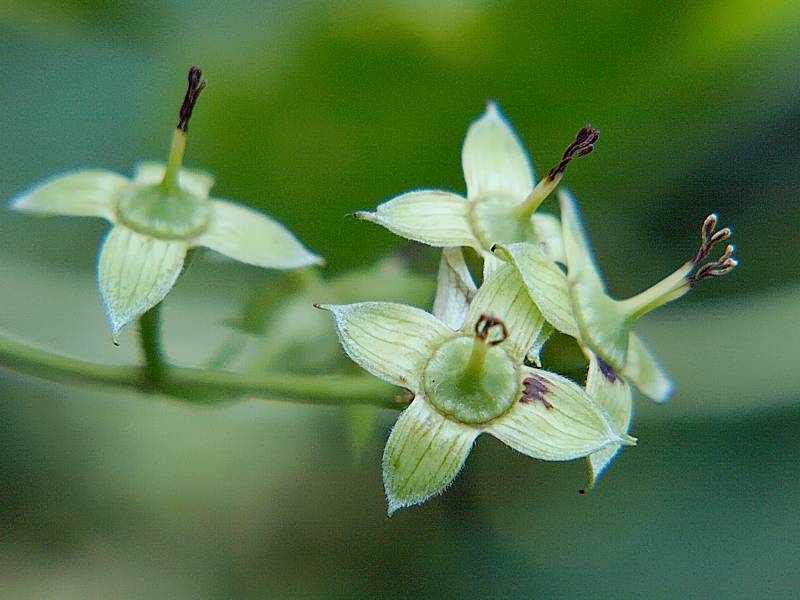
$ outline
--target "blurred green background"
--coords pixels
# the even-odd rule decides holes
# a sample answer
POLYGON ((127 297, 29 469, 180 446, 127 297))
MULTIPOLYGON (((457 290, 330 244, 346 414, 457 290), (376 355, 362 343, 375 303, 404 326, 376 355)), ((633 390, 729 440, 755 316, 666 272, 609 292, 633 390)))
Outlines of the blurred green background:
MULTIPOLYGON (((4 598, 261 598, 447 597, 460 598, 796 598, 800 581, 800 368, 800 275, 798 238, 800 170, 800 5, 796 0, 677 2, 240 2, 3 1, 0 7, 0 198, 9 198, 50 173, 91 165, 129 173, 135 160, 164 157, 190 64, 201 65, 210 83, 195 112, 187 163, 216 173, 216 193, 267 210, 329 260, 328 279, 309 296, 399 299, 426 306, 435 254, 345 215, 417 186, 463 190, 459 151, 468 122, 480 114, 488 97, 498 101, 528 146, 540 174, 547 171, 580 126, 589 121, 603 132, 597 151, 571 168, 566 180, 579 198, 611 289, 621 295, 637 291, 670 271, 694 251, 699 222, 713 209, 734 229, 741 268, 641 324, 678 383, 676 398, 663 408, 640 402, 635 430, 641 445, 625 451, 588 498, 576 494, 584 479, 583 463, 553 464, 528 460, 488 437, 480 439, 460 477, 445 495, 387 520, 380 476, 380 450, 394 415, 250 401, 214 409, 50 384, 0 371, 0 595, 4 598), (353 424, 377 416, 380 431, 353 444, 353 424), (373 267, 375 276, 345 273, 373 267)), ((351 368, 335 348, 330 325, 285 278, 204 256, 194 262, 165 304, 167 351, 176 362, 201 365, 223 340, 240 345, 256 367, 316 371, 351 368), (266 315, 266 338, 235 333, 227 325, 255 290, 266 315)), ((138 359, 133 330, 113 348, 94 287, 94 256, 106 225, 88 220, 38 219, 0 212, 0 330, 69 355, 124 365, 138 359)))

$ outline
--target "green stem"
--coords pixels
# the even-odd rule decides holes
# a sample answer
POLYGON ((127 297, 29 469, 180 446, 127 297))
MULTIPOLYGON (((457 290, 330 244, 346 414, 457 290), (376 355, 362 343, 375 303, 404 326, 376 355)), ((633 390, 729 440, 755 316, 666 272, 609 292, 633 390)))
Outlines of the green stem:
POLYGON ((146 381, 154 390, 162 386, 166 379, 166 367, 160 339, 160 320, 161 304, 159 303, 143 314, 139 321, 140 346, 144 357, 144 374, 146 381))
POLYGON ((105 388, 144 393, 156 391, 164 395, 204 404, 215 404, 245 398, 258 398, 304 404, 339 406, 367 405, 398 410, 403 406, 394 400, 397 389, 390 385, 370 377, 333 375, 307 376, 288 373, 266 373, 248 374, 224 371, 169 366, 169 380, 155 390, 150 384, 143 368, 111 366, 70 358, 31 346, 0 334, 0 368, 6 369, 53 382, 97 386, 105 388))

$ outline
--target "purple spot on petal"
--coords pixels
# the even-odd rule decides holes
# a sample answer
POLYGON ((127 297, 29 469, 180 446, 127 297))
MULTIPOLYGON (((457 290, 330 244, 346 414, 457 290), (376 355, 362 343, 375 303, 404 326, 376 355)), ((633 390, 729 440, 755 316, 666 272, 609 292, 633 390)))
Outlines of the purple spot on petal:
POLYGON ((545 397, 550 391, 546 381, 542 378, 536 375, 532 375, 523 380, 523 394, 520 400, 521 403, 528 404, 538 401, 542 403, 547 409, 553 409, 553 406, 545 397))
POLYGON ((613 383, 619 380, 619 376, 612 367, 605 362, 598 356, 597 358, 598 367, 605 378, 611 383, 613 383))

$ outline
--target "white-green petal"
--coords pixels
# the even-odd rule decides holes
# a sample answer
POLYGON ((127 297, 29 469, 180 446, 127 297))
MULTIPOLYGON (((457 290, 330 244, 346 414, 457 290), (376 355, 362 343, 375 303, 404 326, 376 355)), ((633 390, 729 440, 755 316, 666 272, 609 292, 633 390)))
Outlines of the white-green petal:
POLYGON ((480 245, 473 232, 469 217, 470 206, 466 199, 453 193, 436 190, 420 190, 401 195, 379 205, 374 212, 360 211, 355 213, 356 218, 380 224, 397 235, 432 246, 439 247, 470 246, 479 249, 480 245))
POLYGON ((617 371, 622 371, 626 363, 630 330, 632 324, 631 311, 625 303, 612 299, 606 294, 604 285, 591 252, 591 248, 575 201, 568 192, 562 191, 560 195, 563 240, 567 261, 569 290, 574 312, 583 342, 587 345, 617 371))
POLYGON ((622 371, 626 364, 632 320, 623 303, 614 300, 598 289, 580 284, 571 284, 570 289, 573 309, 580 331, 581 340, 617 371, 622 371))
POLYGON ((498 269, 504 265, 504 261, 491 252, 484 250, 480 252, 483 261, 482 276, 482 281, 488 281, 498 269))
POLYGON ((51 215, 102 217, 114 223, 115 217, 115 200, 130 183, 130 180, 113 172, 101 170, 85 170, 59 175, 48 179, 20 195, 11 202, 10 207, 15 210, 51 215))
MULTIPOLYGON (((614 372, 607 369, 604 371, 598 358, 592 354, 587 378, 586 389, 588 394, 606 413, 613 429, 621 434, 625 434, 629 431, 633 414, 632 396, 630 387, 624 379, 614 372)), ((612 444, 591 454, 587 459, 589 474, 589 480, 584 492, 592 489, 600 476, 613 460, 621 449, 621 444, 612 444)))
POLYGON ((566 378, 544 370, 521 367, 522 397, 504 414, 489 425, 485 430, 518 451, 534 458, 553 461, 568 460, 586 456, 611 444, 620 443, 626 445, 635 444, 635 439, 615 432, 604 413, 581 387, 566 378))
POLYGON ((204 246, 238 261, 264 268, 281 269, 291 269, 320 264, 324 262, 320 257, 312 253, 285 227, 263 213, 223 200, 211 199, 211 215, 208 229, 192 241, 192 246, 204 246))
POLYGON ((534 178, 528 155, 509 122, 504 118, 495 104, 490 102, 482 116, 471 124, 467 133, 462 152, 462 165, 467 186, 467 196, 471 201, 482 198, 500 195, 522 202, 533 190, 534 178))
POLYGON ((402 508, 420 503, 444 491, 460 471, 479 432, 476 428, 449 420, 436 411, 423 397, 417 397, 399 417, 392 431, 384 451, 383 460, 383 476, 389 515, 402 508))
POLYGON ((527 353, 526 358, 528 362, 540 367, 541 367, 541 353, 545 345, 555 331, 553 327, 548 323, 546 321, 539 334, 532 344, 527 353))
POLYGON ((522 363, 526 354, 542 329, 545 321, 541 313, 532 301, 522 280, 516 269, 510 265, 504 264, 492 274, 490 278, 482 284, 470 305, 464 331, 471 334, 479 318, 483 315, 491 316, 500 319, 506 326, 508 337, 501 345, 516 363, 522 363))
MULTIPOLYGON (((178 182, 181 188, 198 197, 207 198, 211 189, 215 183, 214 176, 205 171, 182 168, 179 173, 179 177, 178 182)), ((135 183, 143 185, 154 185, 162 182, 166 169, 166 164, 155 162, 140 162, 135 165, 134 172, 134 179, 135 183)))
POLYGON ((627 362, 623 371, 623 375, 635 384, 639 391, 653 400, 660 403, 669 401, 674 389, 674 382, 650 349, 638 335, 632 332, 630 337, 627 362))
POLYGON ((579 337, 578 326, 573 313, 567 278, 563 271, 535 244, 523 242, 502 246, 498 246, 496 252, 506 257, 519 272, 531 297, 548 322, 561 332, 574 337, 579 337))
POLYGON ((101 247, 98 265, 98 287, 115 340, 120 329, 135 320, 148 310, 163 300, 173 286, 181 271, 187 249, 186 241, 162 240, 140 234, 120 225, 112 228, 101 247))
POLYGON ((552 214, 536 211, 531 218, 534 239, 543 246, 543 250, 546 256, 551 260, 566 265, 567 263, 563 240, 562 225, 559 219, 552 214))
POLYGON ((445 341, 453 337, 453 331, 429 313, 407 305, 382 302, 365 302, 345 305, 319 305, 333 313, 339 339, 345 351, 352 360, 374 375, 389 382, 409 389, 416 394, 420 391, 422 373, 431 355, 445 341))
POLYGON ((461 329, 467 314, 469 303, 477 290, 465 262, 460 248, 445 248, 442 252, 437 279, 437 288, 433 308, 433 315, 456 331, 461 329))
POLYGON ((562 189, 559 194, 564 250, 568 268, 568 276, 570 283, 578 283, 584 286, 601 290, 606 290, 603 281, 595 261, 589 240, 576 202, 570 193, 562 189))

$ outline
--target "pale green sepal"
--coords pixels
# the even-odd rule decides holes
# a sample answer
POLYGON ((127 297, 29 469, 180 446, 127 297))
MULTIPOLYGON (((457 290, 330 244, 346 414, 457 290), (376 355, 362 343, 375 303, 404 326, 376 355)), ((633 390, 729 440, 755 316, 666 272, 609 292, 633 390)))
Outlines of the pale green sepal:
POLYGON ((400 195, 378 206, 375 212, 360 211, 355 213, 356 218, 380 224, 397 235, 435 247, 469 246, 478 248, 480 244, 473 233, 469 217, 470 206, 466 199, 453 193, 436 190, 419 190, 400 195))
POLYGON ((538 245, 524 242, 497 247, 495 252, 507 258, 512 265, 518 270, 524 281, 529 294, 547 321, 559 331, 573 337, 579 337, 578 326, 573 313, 567 278, 563 271, 545 255, 538 245))
POLYGON ((534 240, 542 245, 545 255, 551 260, 566 265, 567 263, 563 240, 562 225, 559 219, 555 216, 550 214, 536 211, 531 219, 534 240))
POLYGON ((426 363, 438 346, 453 336, 453 331, 431 314, 416 308, 400 304, 381 302, 366 302, 344 305, 320 305, 319 307, 332 312, 341 344, 352 360, 374 375, 389 382, 409 389, 416 394, 421 390, 421 379, 426 363))
POLYGON ((562 189, 559 194, 564 249, 568 271, 568 276, 570 283, 578 283, 587 287, 605 291, 605 287, 598 268, 594 259, 590 243, 576 202, 570 193, 562 189))
POLYGON ((539 334, 529 349, 526 356, 526 360, 540 368, 541 368, 541 352, 544 346, 556 330, 546 321, 539 334))
POLYGON ((617 371, 621 372, 627 361, 628 344, 630 329, 634 319, 630 308, 625 302, 612 299, 605 292, 605 287, 593 257, 590 244, 575 200, 567 191, 563 190, 559 194, 564 244, 567 261, 567 275, 572 305, 579 329, 581 340, 617 371))
MULTIPOLYGON (((211 189, 215 183, 214 177, 206 171, 182 168, 179 173, 178 183, 180 187, 200 198, 208 198, 211 189)), ((162 182, 166 169, 166 163, 150 162, 140 162, 135 165, 134 170, 134 179, 135 183, 143 185, 154 185, 162 182)))
POLYGON ((523 395, 504 415, 498 418, 487 427, 486 431, 518 451, 534 458, 553 461, 569 460, 589 455, 611 444, 635 445, 635 439, 615 432, 605 414, 582 388, 570 380, 545 370, 520 367, 523 395))
POLYGON ((622 371, 627 361, 629 339, 632 320, 624 304, 609 297, 600 289, 580 284, 571 284, 570 293, 582 340, 587 345, 617 371, 622 371))
POLYGON ((467 186, 467 195, 470 201, 495 195, 507 196, 520 203, 533 191, 534 179, 530 162, 527 153, 510 124, 503 116, 495 103, 489 102, 483 115, 469 126, 462 152, 462 165, 467 186))
POLYGON ((117 198, 131 182, 126 178, 113 172, 101 170, 85 170, 55 176, 40 183, 11 201, 10 208, 16 210, 49 215, 101 217, 113 223, 115 219, 115 203, 117 198))
POLYGON ((307 250, 289 230, 276 221, 262 213, 224 200, 212 199, 209 225, 206 231, 192 241, 192 246, 204 246, 238 261, 264 268, 281 269, 292 269, 324 263, 323 259, 307 250))
POLYGON ((491 252, 481 251, 481 256, 483 260, 482 279, 484 281, 488 281, 497 270, 504 265, 504 261, 491 252))
POLYGON ((98 287, 115 340, 120 329, 163 300, 173 286, 181 271, 187 249, 186 242, 161 240, 137 233, 123 226, 114 226, 101 246, 98 265, 98 287))
POLYGON ((437 288, 433 308, 433 315, 446 324, 455 331, 460 330, 465 320, 470 300, 477 290, 465 262, 460 248, 445 248, 442 252, 437 279, 437 288))
POLYGON ((639 391, 656 402, 663 403, 670 399, 674 390, 674 382, 650 349, 638 335, 632 332, 630 337, 627 362, 622 374, 636 385, 639 391))
POLYGON ((444 491, 460 471, 480 430, 448 419, 439 413, 422 397, 417 397, 399 417, 392 431, 384 451, 383 460, 383 480, 388 503, 388 512, 390 516, 399 509, 420 503, 444 491))
MULTIPOLYGON (((629 431, 633 414, 632 396, 630 387, 624 379, 614 372, 606 370, 605 374, 601 368, 599 360, 596 356, 592 355, 587 377, 586 390, 588 394, 605 412, 613 429, 623 435, 629 431)), ((589 479, 587 485, 582 491, 587 492, 593 488, 600 476, 615 458, 621 449, 621 444, 612 444, 592 454, 587 458, 589 473, 589 479)))
POLYGON ((517 270, 509 264, 504 264, 482 284, 470 305, 464 331, 472 334, 476 323, 482 314, 500 319, 505 324, 509 337, 500 345, 517 364, 522 363, 528 351, 542 329, 545 322, 543 316, 531 299, 517 270))

